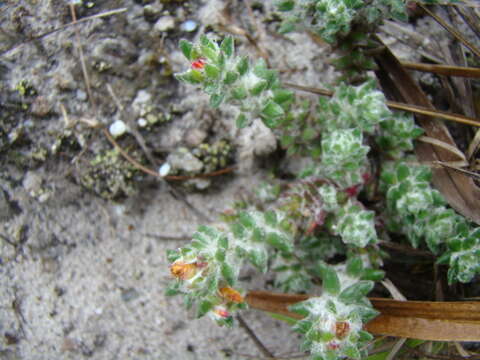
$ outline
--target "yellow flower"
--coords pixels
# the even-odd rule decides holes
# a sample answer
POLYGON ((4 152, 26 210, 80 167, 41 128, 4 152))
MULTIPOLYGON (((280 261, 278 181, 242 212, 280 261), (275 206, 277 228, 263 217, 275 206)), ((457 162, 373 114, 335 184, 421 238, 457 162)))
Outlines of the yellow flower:
POLYGON ((223 287, 218 290, 221 296, 221 297, 231 302, 238 303, 242 303, 244 300, 240 293, 236 290, 230 287, 223 287))
POLYGON ((197 267, 196 263, 185 263, 182 261, 175 261, 170 267, 170 271, 173 276, 182 280, 188 280, 192 278, 196 273, 197 271, 197 267))

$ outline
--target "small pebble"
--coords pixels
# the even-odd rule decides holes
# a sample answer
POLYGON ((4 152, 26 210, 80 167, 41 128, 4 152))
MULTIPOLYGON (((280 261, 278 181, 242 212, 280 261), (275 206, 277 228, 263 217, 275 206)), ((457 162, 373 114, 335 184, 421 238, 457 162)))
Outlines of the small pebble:
POLYGON ((148 123, 146 119, 144 118, 139 118, 137 121, 137 123, 139 127, 143 127, 147 126, 148 123))
POLYGON ((175 19, 171 16, 163 16, 155 23, 154 27, 154 31, 159 32, 165 32, 169 30, 172 30, 175 26, 175 19))
POLYGON ((180 27, 181 30, 187 32, 192 32, 196 30, 198 25, 196 21, 192 20, 187 20, 181 24, 180 27))
POLYGON ((120 136, 127 132, 127 127, 125 123, 121 120, 116 120, 110 125, 109 130, 112 136, 115 137, 115 138, 120 136))
POLYGON ((80 101, 86 101, 87 99, 87 95, 85 91, 78 89, 76 93, 77 99, 80 101))
POLYGON ((171 165, 167 162, 165 162, 159 169, 159 175, 162 177, 164 177, 168 175, 171 169, 171 165))

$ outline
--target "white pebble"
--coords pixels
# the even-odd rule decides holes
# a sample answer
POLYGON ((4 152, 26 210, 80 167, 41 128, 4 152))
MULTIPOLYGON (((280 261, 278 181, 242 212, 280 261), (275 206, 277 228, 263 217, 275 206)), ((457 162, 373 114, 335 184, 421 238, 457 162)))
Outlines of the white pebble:
POLYGON ((168 31, 174 29, 175 25, 175 19, 171 16, 164 16, 159 19, 158 19, 153 28, 154 32, 156 32, 160 33, 168 31))
POLYGON ((141 127, 143 127, 147 126, 148 123, 146 119, 144 118, 140 118, 137 120, 137 124, 141 127))
POLYGON ((159 169, 159 175, 162 177, 164 177, 168 175, 171 169, 171 165, 167 162, 165 162, 159 169))
POLYGON ((197 27, 197 23, 195 21, 191 20, 187 20, 181 24, 180 27, 181 30, 186 32, 190 32, 194 31, 197 27))
POLYGON ((116 120, 110 125, 109 130, 112 136, 115 137, 115 138, 120 136, 127 132, 128 129, 127 128, 126 124, 121 120, 116 120))

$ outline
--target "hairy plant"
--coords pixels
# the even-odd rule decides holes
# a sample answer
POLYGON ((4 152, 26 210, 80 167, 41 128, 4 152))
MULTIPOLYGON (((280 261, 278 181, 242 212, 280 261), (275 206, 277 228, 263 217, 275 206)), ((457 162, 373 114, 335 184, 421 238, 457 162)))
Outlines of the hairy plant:
MULTIPOLYGON (((383 254, 378 248, 379 234, 389 232, 403 237, 415 247, 425 246, 433 253, 440 256, 438 262, 449 264, 448 281, 470 282, 480 271, 480 230, 474 228, 462 217, 447 207, 440 193, 430 186, 431 174, 427 167, 418 165, 411 153, 414 140, 423 133, 409 114, 390 112, 383 94, 371 79, 357 86, 342 83, 337 85, 331 98, 319 97, 317 107, 296 97, 292 92, 282 88, 277 72, 268 68, 262 59, 253 65, 246 56, 235 56, 233 38, 227 37, 219 43, 203 35, 197 45, 182 39, 180 46, 190 65, 189 70, 175 75, 180 81, 200 87, 209 95, 212 107, 228 104, 236 113, 237 127, 247 127, 258 117, 272 130, 289 155, 297 154, 309 158, 311 164, 285 188, 270 183, 258 189, 258 203, 246 204, 223 216, 220 222, 199 228, 188 245, 168 252, 171 273, 175 278, 168 290, 168 294, 183 294, 188 307, 195 306, 198 316, 208 315, 222 325, 233 325, 233 311, 246 308, 245 295, 247 290, 239 279, 241 269, 249 264, 264 273, 271 269, 276 275, 275 286, 287 292, 312 292, 318 294, 305 301, 292 306, 291 310, 305 316, 293 328, 304 335, 303 348, 311 353, 313 359, 360 358, 366 354, 366 345, 373 337, 362 326, 378 314, 365 296, 383 276, 383 254), (371 183, 379 183, 379 190, 384 197, 373 205, 365 195, 371 183), (375 169, 379 169, 380 179, 374 179, 375 169)), ((331 1, 327 0, 279 1, 280 10, 294 13, 282 26, 288 29, 300 22, 313 27, 326 41, 349 32, 353 24, 361 20, 372 26, 385 17, 402 17, 405 13, 403 0, 362 1, 358 0, 331 1)))

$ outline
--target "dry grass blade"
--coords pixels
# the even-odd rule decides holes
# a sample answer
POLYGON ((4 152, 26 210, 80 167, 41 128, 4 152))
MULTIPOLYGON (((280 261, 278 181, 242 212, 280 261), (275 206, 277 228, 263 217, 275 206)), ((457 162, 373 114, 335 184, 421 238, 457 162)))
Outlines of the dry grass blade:
MULTIPOLYGON (((386 103, 389 108, 413 113, 416 114, 428 116, 432 118, 439 118, 464 124, 473 126, 480 127, 480 120, 468 117, 463 115, 440 111, 422 106, 408 104, 392 101, 387 101, 386 103)), ((285 86, 299 90, 325 96, 331 97, 334 93, 328 90, 298 85, 290 83, 284 83, 285 86)))
MULTIPOLYGON (((388 97, 400 100, 404 103, 411 104, 434 110, 433 106, 426 96, 386 46, 383 52, 374 56, 379 68, 376 72, 385 93, 388 97)), ((460 172, 445 168, 439 169, 433 168, 433 182, 451 206, 464 216, 476 223, 480 223, 480 190, 471 179, 460 172)), ((421 142, 417 142, 415 149, 418 158, 421 162, 432 161, 441 161, 448 162, 458 160, 457 156, 444 149, 421 142)), ((445 125, 438 121, 430 119, 423 115, 417 115, 418 121, 428 136, 456 147, 455 143, 445 125)))
POLYGON ((465 161, 466 159, 464 154, 456 147, 444 142, 437 139, 426 136, 422 136, 417 139, 417 140, 437 146, 447 150, 456 155, 462 160, 465 161))
POLYGON ((434 73, 439 75, 464 77, 471 78, 480 78, 480 68, 458 66, 442 65, 428 64, 408 62, 402 62, 402 66, 408 69, 417 71, 434 73))
MULTIPOLYGON (((375 308, 381 314, 365 326, 366 330, 374 334, 437 341, 480 341, 480 302, 434 302, 412 301, 401 301, 377 298, 369 298, 375 308)), ((245 298, 251 308, 285 315, 300 320, 302 316, 288 310, 289 305, 308 299, 309 295, 280 294, 261 291, 250 291, 245 298)))
POLYGON ((474 9, 468 9, 461 6, 455 6, 455 9, 461 16, 478 38, 480 38, 480 17, 472 10, 474 9))
POLYGON ((451 164, 439 161, 438 161, 435 163, 441 166, 446 167, 453 170, 457 171, 475 178, 480 179, 480 174, 474 172, 459 168, 460 167, 452 166, 451 164))
POLYGON ((479 57, 480 57, 480 50, 477 48, 467 40, 455 29, 449 25, 441 18, 431 11, 426 7, 418 2, 418 6, 430 16, 445 29, 453 36, 464 45, 474 54, 479 57))
POLYGON ((464 124, 473 126, 480 127, 480 120, 462 115, 437 110, 423 106, 408 104, 392 101, 387 101, 387 106, 392 109, 400 110, 409 112, 420 115, 424 115, 433 118, 437 118, 456 122, 464 124))

